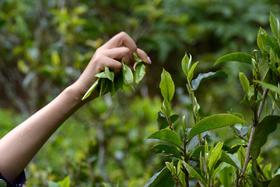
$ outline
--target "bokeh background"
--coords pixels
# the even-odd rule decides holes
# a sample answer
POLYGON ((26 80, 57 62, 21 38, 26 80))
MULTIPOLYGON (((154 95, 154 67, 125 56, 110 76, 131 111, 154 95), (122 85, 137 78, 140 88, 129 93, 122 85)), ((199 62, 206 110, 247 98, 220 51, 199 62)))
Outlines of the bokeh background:
MULTIPOLYGON (((251 52, 256 46, 256 35, 259 27, 268 28, 268 19, 270 11, 279 16, 280 10, 280 0, 0 0, 0 137, 50 101, 77 78, 88 62, 95 50, 113 35, 121 31, 129 33, 137 42, 138 46, 146 50, 154 63, 147 68, 147 75, 140 85, 133 91, 119 93, 112 97, 108 95, 91 102, 68 120, 49 141, 27 168, 28 186, 50 186, 52 181, 58 181, 69 175, 72 186, 100 186, 104 185, 121 186, 143 186, 153 173, 159 169, 165 158, 155 156, 146 140, 149 135, 157 129, 157 113, 162 105, 158 87, 161 73, 163 67, 170 72, 177 86, 176 97, 173 105, 180 112, 186 112, 191 108, 185 87, 185 80, 180 69, 180 60, 186 52, 191 53, 194 59, 200 61, 197 73, 215 70, 213 64, 218 56, 233 51, 251 52)), ((238 71, 249 71, 248 67, 235 64, 226 66, 227 78, 209 81, 197 91, 202 113, 206 115, 218 112, 229 112, 246 113, 246 119, 252 118, 247 105, 242 102, 242 92, 237 77, 238 71)), ((263 157, 279 166, 280 144, 279 129, 270 138, 263 151, 263 157)), ((227 139, 227 130, 219 132, 227 139)))

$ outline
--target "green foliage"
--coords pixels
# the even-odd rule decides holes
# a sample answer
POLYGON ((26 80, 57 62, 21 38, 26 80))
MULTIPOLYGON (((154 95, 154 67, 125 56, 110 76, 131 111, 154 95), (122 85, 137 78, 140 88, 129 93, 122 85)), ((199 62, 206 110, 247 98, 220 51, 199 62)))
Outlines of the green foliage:
POLYGON ((242 124, 246 122, 242 119, 234 115, 230 114, 216 114, 204 118, 201 120, 191 129, 189 137, 190 139, 197 135, 206 131, 214 129, 228 126, 240 123, 242 124))
POLYGON ((268 116, 267 116, 260 122, 256 128, 253 138, 252 146, 250 150, 251 156, 254 158, 252 159, 257 159, 260 153, 261 147, 265 144, 270 133, 271 133, 276 130, 277 126, 280 122, 280 116, 274 116, 270 115, 268 116))
MULTIPOLYGON (((164 70, 161 77, 160 85, 165 85, 165 87, 160 86, 164 101, 168 101, 169 110, 168 114, 161 111, 158 116, 158 123, 162 123, 158 131, 154 133, 148 138, 160 139, 160 143, 155 146, 161 146, 161 151, 156 152, 162 154, 173 162, 166 162, 164 167, 168 168, 176 186, 193 186, 197 185, 210 187, 219 186, 271 186, 276 184, 277 176, 277 172, 273 171, 271 167, 262 162, 261 151, 262 146, 266 143, 269 135, 276 130, 279 119, 279 115, 270 115, 270 113, 279 112, 278 101, 279 103, 279 72, 275 69, 279 68, 278 49, 280 45, 277 38, 279 21, 272 13, 270 19, 273 37, 267 34, 264 37, 257 34, 259 50, 255 50, 250 54, 239 52, 235 52, 222 56, 216 61, 215 65, 223 64, 226 62, 236 61, 250 65, 252 77, 248 78, 243 72, 239 72, 239 80, 246 96, 243 101, 248 103, 253 114, 252 124, 249 126, 250 132, 241 126, 248 123, 242 118, 242 114, 237 115, 225 113, 202 116, 201 108, 196 96, 197 89, 201 81, 205 78, 214 77, 215 72, 208 72, 198 75, 198 78, 193 80, 193 75, 198 62, 192 64, 192 57, 187 55, 184 56, 181 62, 181 67, 187 82, 186 87, 191 102, 192 112, 189 117, 194 119, 188 121, 192 123, 189 128, 186 126, 185 116, 179 117, 181 122, 174 124, 168 120, 168 117, 181 114, 174 114, 170 103, 172 99, 167 99, 170 94, 167 94, 168 84, 172 80, 169 74, 164 70), (231 143, 224 140, 220 137, 213 138, 213 130, 231 126, 236 136, 232 138, 231 143), (174 145, 172 149, 162 146, 163 141, 171 146, 174 145), (263 111, 266 105, 266 112, 263 111), (165 75, 170 77, 168 80, 165 75), (167 129, 161 129, 162 126, 167 129)), ((163 102, 163 109, 166 102, 163 102)), ((278 165, 275 169, 279 169, 278 165)))
MULTIPOLYGON (((48 186, 48 181, 59 181, 66 176, 70 177, 72 186, 144 186, 152 175, 165 167, 163 178, 157 178, 158 186, 186 186, 185 177, 189 180, 190 186, 236 186, 237 179, 243 178, 247 186, 263 186, 279 184, 279 128, 270 134, 265 144, 261 146, 260 153, 256 161, 250 160, 242 178, 241 172, 245 159, 254 117, 259 105, 265 100, 263 109, 257 121, 259 125, 267 115, 279 115, 279 77, 280 73, 279 60, 279 4, 274 0, 234 0, 220 1, 190 0, 186 1, 178 0, 102 0, 98 1, 28 0, 1 0, 0 5, 0 108, 0 132, 2 136, 53 98, 64 88, 76 79, 89 61, 94 51, 113 35, 123 30, 130 34, 137 42, 138 46, 146 51, 155 63, 147 69, 147 75, 144 81, 135 88, 134 96, 124 88, 122 92, 116 92, 124 83, 120 76, 114 74, 114 88, 110 79, 94 83, 90 89, 100 92, 96 86, 102 84, 101 94, 111 90, 113 97, 106 95, 95 100, 81 111, 77 113, 50 139, 49 143, 29 165, 27 186, 48 186), (190 139, 190 132, 203 118, 220 113, 232 114, 247 121, 248 126, 238 124, 216 129, 210 129, 190 139), (158 87, 162 65, 171 74, 174 85, 174 95, 170 101, 165 100, 161 103, 158 98, 160 91, 158 87), (167 141, 143 141, 158 129, 157 128, 174 132, 181 142, 178 147, 167 141), (212 65, 220 54, 225 54, 232 51, 243 51, 249 55, 241 56, 242 63, 221 63, 222 72, 212 65), (223 142, 222 153, 211 174, 207 166, 210 151, 219 143, 223 142), (250 85, 249 92, 243 94, 237 78, 240 72, 244 72, 250 85), (188 53, 180 67, 179 61, 187 49, 188 53), (256 42, 259 49, 253 51, 256 42), (192 173, 190 167, 194 169, 198 175, 192 173), (262 25, 258 33, 257 25, 262 25), (250 55, 252 65, 248 65, 250 55), (199 65, 192 63, 197 61, 199 57, 199 65), (275 12, 269 16, 270 9, 275 12), (148 148, 152 144, 152 153, 148 148), (271 32, 267 30, 271 26, 271 32), (187 88, 183 90, 185 83, 187 88)), ((134 82, 138 84, 145 74, 145 64, 136 63, 132 70, 134 82)), ((232 55, 227 61, 240 61, 232 55)), ((240 75, 244 85, 244 76, 240 75)))

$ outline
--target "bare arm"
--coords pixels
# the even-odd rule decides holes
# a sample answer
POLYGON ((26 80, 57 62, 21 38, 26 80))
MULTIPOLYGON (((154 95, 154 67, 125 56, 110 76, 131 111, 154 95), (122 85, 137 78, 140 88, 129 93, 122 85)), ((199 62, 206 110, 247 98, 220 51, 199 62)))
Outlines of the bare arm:
POLYGON ((49 138, 62 123, 77 110, 92 98, 89 99, 83 102, 81 100, 82 96, 95 80, 95 74, 103 70, 106 65, 115 71, 119 71, 121 67, 121 64, 118 60, 125 58, 129 59, 131 57, 132 53, 136 51, 141 58, 145 61, 150 62, 149 58, 144 51, 137 49, 136 45, 132 39, 127 34, 122 32, 115 36, 96 51, 87 67, 76 82, 65 89, 51 102, 15 128, 6 135, 0 140, 0 173, 9 180, 15 179, 49 138))

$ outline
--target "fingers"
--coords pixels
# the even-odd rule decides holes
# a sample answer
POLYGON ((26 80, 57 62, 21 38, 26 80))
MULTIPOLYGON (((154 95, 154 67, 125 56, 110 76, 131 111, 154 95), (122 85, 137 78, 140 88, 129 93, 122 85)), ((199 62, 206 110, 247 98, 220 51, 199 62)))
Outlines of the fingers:
POLYGON ((134 41, 128 34, 124 32, 120 32, 120 33, 116 35, 103 45, 102 48, 109 49, 117 47, 125 46, 130 49, 131 52, 135 52, 137 48, 137 47, 134 41))
POLYGON ((103 67, 108 67, 115 72, 119 72, 121 70, 122 66, 122 64, 118 61, 108 57, 104 56, 103 65, 103 67))
POLYGON ((146 53, 146 52, 139 48, 137 48, 137 51, 136 51, 139 57, 145 62, 149 64, 151 64, 151 60, 147 54, 146 53))
POLYGON ((108 57, 111 58, 121 60, 124 56, 128 56, 130 53, 130 52, 129 48, 125 47, 115 47, 117 48, 108 49, 104 50, 103 54, 108 57))

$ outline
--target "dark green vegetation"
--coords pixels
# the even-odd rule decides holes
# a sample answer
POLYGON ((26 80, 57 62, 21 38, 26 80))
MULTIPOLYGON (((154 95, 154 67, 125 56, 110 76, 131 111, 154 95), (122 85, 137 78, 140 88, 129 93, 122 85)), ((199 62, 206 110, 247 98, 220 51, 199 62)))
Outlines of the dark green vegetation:
POLYGON ((48 102, 64 88, 77 78, 80 72, 86 65, 95 49, 114 34, 123 30, 136 39, 139 46, 147 51, 153 60, 153 65, 147 67, 147 73, 144 79, 132 92, 128 90, 116 93, 113 97, 105 95, 95 100, 77 113, 54 135, 27 169, 29 181, 27 186, 70 186, 93 186, 140 186, 149 185, 170 186, 174 184, 185 186, 188 180, 191 187, 197 184, 233 186, 237 184, 241 185, 271 186, 279 184, 279 178, 280 132, 277 126, 279 111, 279 24, 273 16, 269 19, 270 11, 279 17, 279 2, 275 0, 229 0, 225 1, 213 0, 102 0, 98 1, 74 0, 1 0, 0 5, 0 130, 1 136, 25 118, 48 102), (188 52, 181 65, 180 60, 188 52), (160 89, 164 100, 160 101, 160 89), (60 184, 50 181, 60 181, 65 178, 60 184), (162 66, 166 69, 161 76, 162 66), (248 150, 250 136, 252 142, 248 150), (190 53, 195 59, 190 60, 190 53))

